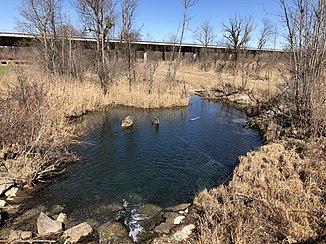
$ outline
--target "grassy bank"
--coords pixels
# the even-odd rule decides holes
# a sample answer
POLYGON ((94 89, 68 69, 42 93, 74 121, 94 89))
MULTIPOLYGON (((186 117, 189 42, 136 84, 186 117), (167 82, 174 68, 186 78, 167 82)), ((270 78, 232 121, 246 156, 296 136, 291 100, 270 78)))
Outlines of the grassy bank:
MULTIPOLYGON (((324 243, 326 239, 326 205, 325 198, 326 192, 325 188, 326 178, 325 169, 326 157, 325 122, 325 93, 316 92, 310 119, 315 129, 304 125, 295 115, 296 111, 285 91, 289 87, 285 84, 275 88, 275 93, 258 100, 257 104, 251 109, 250 124, 259 128, 266 143, 262 148, 255 152, 251 152, 240 158, 239 166, 235 169, 231 181, 227 184, 211 190, 205 190, 199 193, 194 200, 194 205, 198 225, 197 234, 193 241, 197 243, 324 243)), ((320 76, 320 90, 325 90, 324 75, 320 76)), ((266 87, 264 92, 254 93, 257 98, 261 94, 267 94, 266 87)))
POLYGON ((130 88, 126 79, 122 76, 109 86, 109 91, 105 96, 97 78, 86 74, 83 80, 57 75, 48 75, 31 67, 26 67, 22 70, 0 76, 0 155, 1 165, 5 166, 7 172, 6 177, 13 178, 18 182, 32 184, 41 181, 54 174, 68 162, 76 160, 76 156, 69 149, 72 143, 78 143, 75 138, 82 132, 78 125, 70 122, 71 118, 79 117, 89 112, 100 110, 111 105, 123 105, 144 108, 154 108, 188 106, 188 96, 185 84, 181 81, 173 84, 168 83, 163 79, 156 78, 149 93, 149 86, 142 81, 136 82, 130 88))
POLYGON ((0 77, 0 144, 0 162, 6 167, 8 177, 16 179, 17 183, 32 185, 58 173, 58 169, 63 169, 67 163, 78 159, 69 148, 74 143, 79 143, 76 139, 79 133, 83 133, 83 129, 75 123, 71 123, 71 119, 105 107, 118 104, 143 108, 155 108, 187 105, 189 91, 204 90, 214 99, 215 91, 234 93, 249 94, 259 107, 258 116, 253 123, 262 122, 260 126, 268 144, 256 152, 252 152, 241 158, 239 166, 234 172, 233 177, 229 184, 212 190, 200 192, 194 200, 194 206, 196 210, 197 233, 192 242, 201 243, 226 243, 293 242, 316 241, 325 238, 325 191, 324 186, 326 182, 325 167, 325 139, 306 140, 290 139, 290 137, 305 139, 304 134, 300 133, 294 136, 295 127, 285 128, 283 122, 286 117, 283 101, 275 105, 273 101, 283 90, 282 74, 275 67, 272 79, 263 79, 258 76, 248 76, 244 87, 244 78, 241 72, 235 75, 228 71, 218 72, 212 69, 204 73, 196 64, 185 64, 180 67, 173 83, 167 82, 166 75, 169 63, 159 62, 152 84, 142 78, 143 64, 137 66, 139 75, 130 88, 127 78, 122 76, 109 86, 108 92, 105 96, 96 77, 88 73, 82 80, 58 75, 48 75, 30 67, 24 71, 8 73, 0 77))
MULTIPOLYGON (((122 74, 109 86, 107 94, 104 94, 97 76, 89 72, 85 73, 82 78, 73 78, 69 76, 55 75, 49 75, 32 66, 27 66, 0 76, 0 111, 1 115, 0 124, 0 159, 7 171, 7 176, 21 182, 32 184, 41 181, 54 174, 68 162, 76 160, 76 156, 69 149, 72 143, 78 143, 76 139, 81 130, 76 124, 70 122, 71 118, 79 117, 89 112, 100 110, 107 106, 114 105, 123 105, 144 108, 159 108, 166 107, 187 106, 189 93, 198 89, 215 90, 222 90, 224 84, 240 91, 243 77, 239 74, 234 76, 229 72, 217 72, 212 69, 206 72, 202 71, 199 65, 191 63, 181 65, 173 82, 167 80, 167 71, 170 65, 166 62, 159 62, 150 82, 144 78, 145 64, 139 61, 136 68, 137 76, 130 87, 127 77, 122 74)), ((247 81, 247 88, 241 91, 249 91, 262 99, 266 99, 278 91, 278 84, 265 80, 249 77, 247 81), (261 89, 268 83, 269 90, 268 94, 261 89)))
POLYGON ((326 142, 324 138, 316 141, 305 142, 296 140, 286 140, 264 146, 256 152, 252 152, 240 159, 240 163, 236 170, 230 183, 226 186, 221 186, 215 189, 199 193, 193 202, 198 209, 199 233, 198 243, 289 243, 316 242, 325 240, 326 209, 325 202, 325 187, 326 179, 325 169, 326 158, 325 149, 326 142))

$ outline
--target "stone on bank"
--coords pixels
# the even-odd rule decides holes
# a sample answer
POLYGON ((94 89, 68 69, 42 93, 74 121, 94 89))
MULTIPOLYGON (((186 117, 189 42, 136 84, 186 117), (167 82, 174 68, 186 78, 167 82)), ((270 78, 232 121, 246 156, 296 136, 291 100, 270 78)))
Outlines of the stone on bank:
POLYGON ((37 226, 38 234, 43 235, 45 235, 58 232, 63 230, 63 223, 52 219, 48 216, 45 213, 41 212, 37 220, 37 226))
POLYGON ((93 229, 88 223, 84 222, 65 231, 62 236, 63 238, 68 240, 71 243, 76 243, 84 240, 88 238, 92 235, 93 231, 93 229))

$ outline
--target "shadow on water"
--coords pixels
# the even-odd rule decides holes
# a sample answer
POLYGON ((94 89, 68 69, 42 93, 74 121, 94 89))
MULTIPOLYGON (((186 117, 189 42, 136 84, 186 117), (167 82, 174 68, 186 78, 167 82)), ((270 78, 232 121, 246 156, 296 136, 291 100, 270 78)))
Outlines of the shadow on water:
POLYGON ((84 143, 74 149, 81 158, 81 162, 70 165, 66 174, 59 177, 43 191, 36 195, 33 201, 50 208, 57 204, 61 205, 70 218, 76 221, 91 219, 99 225, 106 222, 115 217, 116 211, 121 205, 137 206, 143 203, 152 203, 164 207, 172 206, 184 202, 190 201, 198 191, 204 188, 211 188, 226 181, 239 161, 238 157, 245 154, 249 151, 257 148, 262 144, 260 135, 247 127, 247 119, 245 114, 233 108, 221 103, 209 102, 196 97, 191 97, 189 108, 161 109, 147 110, 123 107, 115 108, 109 108, 105 111, 87 116, 87 124, 92 127, 81 139, 84 143), (131 114, 134 118, 134 126, 129 129, 122 129, 120 125, 123 118, 131 114), (158 116, 160 120, 160 125, 156 126, 151 123, 158 116))

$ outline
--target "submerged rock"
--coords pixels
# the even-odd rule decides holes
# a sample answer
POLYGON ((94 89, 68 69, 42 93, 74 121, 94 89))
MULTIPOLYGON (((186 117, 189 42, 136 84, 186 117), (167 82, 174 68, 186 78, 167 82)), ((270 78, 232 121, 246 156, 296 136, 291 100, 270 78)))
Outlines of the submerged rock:
POLYGON ((118 244, 122 243, 127 244, 131 244, 132 242, 128 235, 128 231, 127 231, 126 227, 119 222, 112 222, 107 224, 106 224, 100 228, 100 243, 103 243, 118 244))
POLYGON ((111 212, 115 212, 122 211, 124 208, 122 204, 116 202, 116 203, 107 204, 106 206, 105 206, 107 210, 111 212))
POLYGON ((106 215, 110 215, 115 214, 115 215, 121 211, 125 210, 124 209, 123 205, 119 203, 111 203, 106 205, 104 204, 100 206, 96 209, 94 211, 93 217, 94 215, 98 216, 97 215, 101 216, 106 215))
POLYGON ((173 224, 170 224, 165 222, 163 223, 162 223, 159 225, 155 227, 154 231, 161 234, 168 234, 172 228, 173 226, 173 224))
POLYGON ((139 207, 138 212, 140 215, 145 217, 144 219, 140 220, 139 219, 139 224, 146 230, 153 230, 159 223, 163 221, 163 215, 162 210, 159 206, 152 204, 144 204, 139 207))
POLYGON ((64 211, 64 207, 60 205, 54 205, 49 212, 54 215, 57 214, 58 214, 64 211))
POLYGON ((142 215, 146 216, 150 218, 156 216, 162 212, 162 208, 156 205, 152 204, 144 204, 140 206, 138 210, 138 213, 142 215))
POLYGON ((179 216, 180 216, 178 213, 174 212, 166 212, 164 215, 165 219, 166 218, 165 222, 169 224, 174 225, 175 219, 179 216))
POLYGON ((62 238, 66 239, 70 242, 68 243, 76 243, 82 241, 84 241, 92 235, 93 229, 88 223, 84 222, 67 230, 63 233, 62 238))
POLYGON ((58 232, 63 230, 63 223, 60 222, 52 219, 48 216, 45 213, 41 212, 37 220, 37 229, 39 234, 41 235, 45 235, 58 232))
POLYGON ((142 232, 137 235, 137 240, 135 240, 135 243, 152 243, 151 240, 152 240, 156 237, 158 236, 158 232, 150 231, 144 231, 146 232, 142 232))

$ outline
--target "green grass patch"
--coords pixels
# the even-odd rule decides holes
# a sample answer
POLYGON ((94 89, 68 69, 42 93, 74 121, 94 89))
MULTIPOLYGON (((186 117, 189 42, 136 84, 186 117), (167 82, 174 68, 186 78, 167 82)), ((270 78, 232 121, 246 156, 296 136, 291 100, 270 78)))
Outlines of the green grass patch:
POLYGON ((0 75, 6 75, 10 73, 13 69, 12 67, 8 66, 0 66, 0 75))

